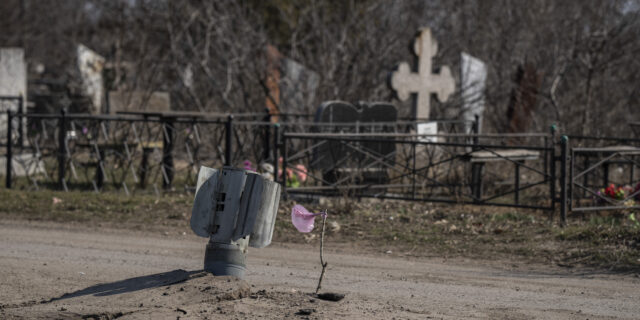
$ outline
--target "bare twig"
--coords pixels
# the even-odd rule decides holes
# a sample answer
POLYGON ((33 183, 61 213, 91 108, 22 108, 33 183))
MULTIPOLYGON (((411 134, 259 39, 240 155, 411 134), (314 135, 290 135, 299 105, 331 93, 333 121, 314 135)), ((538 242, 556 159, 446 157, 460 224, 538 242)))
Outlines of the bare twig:
POLYGON ((327 215, 326 210, 325 210, 322 215, 323 219, 321 235, 320 252, 320 260, 322 268, 320 277, 319 278, 317 287, 315 293, 317 294, 321 288, 321 285, 325 272, 328 263, 324 262, 323 251, 324 241, 325 227, 327 215))

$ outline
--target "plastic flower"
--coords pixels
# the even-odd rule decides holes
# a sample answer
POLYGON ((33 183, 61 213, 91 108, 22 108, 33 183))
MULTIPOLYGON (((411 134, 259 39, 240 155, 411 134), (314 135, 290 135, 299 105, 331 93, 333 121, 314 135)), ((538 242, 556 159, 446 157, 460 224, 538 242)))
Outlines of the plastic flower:
POLYGON ((288 172, 287 177, 287 183, 286 181, 287 187, 291 187, 296 188, 300 186, 300 182, 298 180, 297 176, 291 172, 292 173, 288 172))
POLYGON ((305 182, 307 178, 307 169, 304 165, 300 164, 297 164, 295 167, 297 172, 296 173, 296 174, 301 182, 305 182))
POLYGON ((599 194, 603 194, 612 199, 619 200, 623 200, 628 193, 630 192, 630 188, 621 186, 617 186, 617 188, 614 184, 610 184, 610 185, 603 189, 601 189, 599 194))
POLYGON ((292 222, 298 231, 303 233, 307 233, 312 231, 314 227, 314 221, 316 216, 321 215, 326 218, 327 212, 311 213, 307 209, 300 205, 295 205, 292 209, 292 222))
POLYGON ((252 162, 250 160, 246 160, 243 162, 244 168, 244 170, 251 171, 255 171, 255 170, 252 165, 252 162))
MULTIPOLYGON (((301 182, 305 182, 308 176, 308 172, 305 166, 301 164, 296 164, 293 169, 289 167, 285 170, 287 181, 287 186, 292 187, 299 187, 301 182)), ((282 179, 283 169, 282 171, 283 163, 283 159, 281 156, 279 159, 279 164, 278 179, 282 179)))

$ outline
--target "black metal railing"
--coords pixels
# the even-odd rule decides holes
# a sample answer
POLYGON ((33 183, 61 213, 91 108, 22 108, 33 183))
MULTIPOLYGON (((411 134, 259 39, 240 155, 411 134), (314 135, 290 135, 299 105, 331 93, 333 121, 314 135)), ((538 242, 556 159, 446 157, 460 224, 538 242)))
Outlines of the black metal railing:
POLYGON ((265 113, 243 114, 152 113, 103 115, 73 114, 33 114, 15 113, 22 100, 15 97, 0 97, 0 102, 17 104, 1 114, 6 120, 0 140, 5 162, 5 188, 36 189, 44 188, 67 190, 120 190, 128 194, 194 189, 200 165, 219 167, 224 165, 249 168, 271 176, 282 184, 288 196, 347 196, 500 206, 545 210, 552 216, 559 206, 561 223, 565 223, 569 213, 592 210, 638 209, 640 201, 639 138, 564 136, 560 139, 553 128, 550 133, 479 134, 475 122, 450 120, 353 123, 318 123, 310 121, 310 115, 270 115, 265 113), (625 192, 621 197, 602 193, 611 183, 625 192), (437 134, 418 134, 424 124, 436 127, 437 134))
POLYGON ((551 136, 542 134, 490 135, 448 134, 418 135, 414 133, 321 133, 286 133, 282 136, 281 151, 283 161, 277 178, 285 187, 285 193, 312 196, 339 196, 362 197, 503 206, 552 210, 552 183, 555 179, 555 173, 547 165, 547 159, 551 158, 554 150, 545 140, 551 136), (524 136, 541 139, 539 145, 507 145, 500 142, 505 139, 524 136), (513 171, 505 171, 505 165, 512 167, 513 171), (495 143, 478 143, 483 141, 495 143))

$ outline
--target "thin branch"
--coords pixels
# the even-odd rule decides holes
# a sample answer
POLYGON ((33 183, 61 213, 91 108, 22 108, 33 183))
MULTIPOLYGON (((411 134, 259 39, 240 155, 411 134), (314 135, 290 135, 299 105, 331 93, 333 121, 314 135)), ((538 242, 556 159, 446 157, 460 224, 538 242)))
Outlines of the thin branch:
POLYGON ((327 262, 324 262, 323 252, 324 240, 325 228, 327 215, 326 210, 325 210, 322 215, 323 219, 321 235, 320 252, 320 260, 322 268, 317 287, 315 293, 317 294, 321 288, 322 281, 325 274, 326 268, 328 264, 327 262))

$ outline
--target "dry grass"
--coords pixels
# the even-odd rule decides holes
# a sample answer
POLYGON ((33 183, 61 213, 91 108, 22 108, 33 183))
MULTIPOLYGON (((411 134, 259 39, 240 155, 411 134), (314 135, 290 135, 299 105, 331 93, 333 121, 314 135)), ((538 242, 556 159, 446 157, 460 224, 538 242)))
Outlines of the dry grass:
MULTIPOLYGON (((407 256, 462 257, 485 260, 503 259, 559 265, 565 267, 589 267, 619 271, 640 271, 640 227, 623 214, 581 217, 570 217, 568 226, 564 228, 549 222, 546 213, 517 209, 486 207, 437 205, 397 201, 364 200, 360 202, 338 199, 303 205, 314 211, 325 209, 329 211, 327 243, 349 243, 363 250, 384 253, 390 251, 394 254, 407 256)), ((157 230, 187 230, 193 196, 186 194, 168 194, 162 197, 148 196, 129 197, 123 194, 103 193, 41 191, 31 192, 4 190, 0 193, 0 218, 83 223, 89 225, 105 225, 123 228, 157 230)), ((309 234, 299 234, 290 223, 290 211, 294 201, 282 201, 274 235, 274 241, 300 242, 318 242, 318 228, 309 234)))

